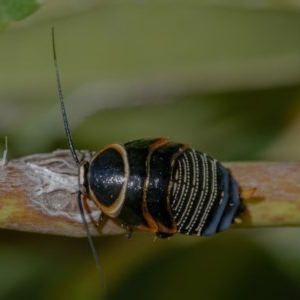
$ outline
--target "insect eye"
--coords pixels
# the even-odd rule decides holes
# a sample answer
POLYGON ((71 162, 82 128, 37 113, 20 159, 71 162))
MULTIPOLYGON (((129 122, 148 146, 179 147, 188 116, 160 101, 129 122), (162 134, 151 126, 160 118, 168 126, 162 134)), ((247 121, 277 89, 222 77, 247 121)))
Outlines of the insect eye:
POLYGON ((87 194, 89 194, 89 189, 88 180, 87 176, 89 168, 89 163, 87 161, 83 161, 80 166, 79 169, 79 182, 80 188, 83 188, 83 192, 87 194))

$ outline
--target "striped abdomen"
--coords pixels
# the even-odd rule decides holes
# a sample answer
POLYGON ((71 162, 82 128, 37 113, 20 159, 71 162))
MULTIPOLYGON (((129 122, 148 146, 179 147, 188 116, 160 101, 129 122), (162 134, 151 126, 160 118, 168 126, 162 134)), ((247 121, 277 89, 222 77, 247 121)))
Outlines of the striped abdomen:
POLYGON ((178 232, 187 234, 210 235, 218 231, 223 231, 229 227, 238 210, 240 202, 237 183, 226 169, 216 160, 200 152, 188 148, 183 154, 174 161, 173 170, 172 168, 170 199, 171 210, 176 223, 178 232))
POLYGON ((91 161, 86 175, 88 196, 98 205, 102 212, 110 217, 119 219, 121 223, 133 229, 146 230, 154 232, 161 237, 167 237, 177 232, 187 234, 210 235, 228 228, 231 224, 240 206, 240 201, 237 184, 228 171, 217 161, 202 153, 189 148, 185 144, 173 143, 164 138, 149 140, 140 140, 129 142, 124 145, 118 144, 112 144, 97 153, 91 161))

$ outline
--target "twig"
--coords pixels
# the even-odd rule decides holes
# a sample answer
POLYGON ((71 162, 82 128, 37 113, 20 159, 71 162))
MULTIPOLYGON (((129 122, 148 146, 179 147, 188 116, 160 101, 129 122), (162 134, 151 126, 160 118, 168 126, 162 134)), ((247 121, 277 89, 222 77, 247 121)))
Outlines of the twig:
MULTIPOLYGON (((78 187, 78 171, 68 150, 60 150, 50 153, 33 155, 9 161, 4 165, 0 166, 0 228, 12 229, 22 231, 81 237, 85 235, 76 203, 76 195, 78 187)), ((231 163, 225 164, 230 170, 239 183, 242 195, 247 195, 247 190, 255 192, 248 199, 244 199, 245 211, 239 218, 238 227, 290 226, 300 226, 300 163, 271 163, 258 162, 254 163, 231 163)), ((87 217, 93 235, 119 234, 126 232, 116 221, 107 218, 97 227, 98 219, 101 213, 91 201, 87 201, 86 206, 90 212, 87 217)), ((88 151, 78 151, 79 159, 90 159, 92 153, 88 151)))
POLYGON ((245 206, 245 212, 240 216, 241 222, 238 227, 269 227, 300 226, 300 163, 292 162, 250 162, 248 163, 232 163, 224 164, 231 170, 232 174, 237 180, 240 186, 241 194, 247 194, 248 190, 254 189, 256 191, 248 198, 242 199, 245 206))
MULTIPOLYGON (((0 228, 14 229, 15 230, 71 236, 86 236, 77 204, 78 178, 78 171, 69 150, 63 150, 50 153, 33 155, 9 161, 5 166, 0 167, 0 228)), ((98 220, 101 213, 90 200, 86 206, 90 213, 86 216, 90 226, 92 235, 107 234, 117 234, 126 231, 111 219, 104 219, 98 228, 98 220)), ((79 159, 90 159, 91 155, 90 151, 78 151, 79 159)))

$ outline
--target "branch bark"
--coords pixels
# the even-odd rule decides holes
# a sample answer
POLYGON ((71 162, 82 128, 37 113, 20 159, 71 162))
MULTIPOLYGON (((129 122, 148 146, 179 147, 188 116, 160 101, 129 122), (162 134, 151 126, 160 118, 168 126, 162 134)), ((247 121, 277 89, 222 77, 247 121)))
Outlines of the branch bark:
MULTIPOLYGON (((0 228, 12 229, 16 230, 59 235, 74 236, 86 236, 77 205, 78 177, 78 169, 71 156, 69 150, 60 150, 52 153, 38 154, 12 160, 8 162, 0 168, 0 228)), ((92 235, 107 234, 118 234, 126 231, 112 219, 104 219, 98 227, 98 221, 101 213, 91 200, 85 206, 88 211, 86 215, 92 235)), ((79 160, 90 160, 92 153, 88 151, 77 151, 79 160)))
MULTIPOLYGON (((38 154, 12 160, 0 166, 0 228, 12 229, 22 231, 81 237, 86 235, 83 228, 76 201, 78 185, 78 171, 68 150, 60 150, 52 153, 38 154)), ((300 226, 300 163, 273 162, 269 163, 260 162, 252 163, 230 163, 224 164, 229 168, 239 184, 243 195, 251 190, 255 192, 249 197, 243 200, 245 207, 245 211, 239 218, 239 223, 233 226, 238 227, 292 226, 300 226)), ((121 234, 126 231, 114 220, 106 218, 97 226, 100 211, 91 201, 87 201, 86 206, 89 212, 86 216, 93 235, 121 234)), ((78 151, 79 159, 89 160, 93 154, 88 151, 78 151)))

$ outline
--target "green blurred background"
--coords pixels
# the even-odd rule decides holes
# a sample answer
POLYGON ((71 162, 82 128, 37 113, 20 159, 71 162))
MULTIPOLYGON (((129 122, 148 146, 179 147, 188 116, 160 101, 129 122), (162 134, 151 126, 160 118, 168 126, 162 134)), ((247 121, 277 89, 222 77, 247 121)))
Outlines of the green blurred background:
MULTIPOLYGON (((265 2, 241 1, 166 1, 99 1, 47 0, 34 14, 19 22, 11 23, 2 30, 0 36, 0 124, 1 150, 4 145, 4 136, 8 136, 9 158, 67 148, 58 104, 51 45, 51 26, 55 27, 57 49, 63 88, 74 140, 77 148, 96 150, 109 143, 126 141, 138 138, 166 136, 173 140, 185 142, 223 161, 275 160, 300 161, 300 1, 269 1, 265 2)), ((300 230, 296 228, 264 229, 233 230, 208 238, 177 236, 169 240, 160 240, 147 233, 134 233, 131 239, 120 236, 103 237, 95 240, 108 284, 107 292, 103 292, 86 239, 58 237, 0 230, 0 299, 158 299, 300 299, 300 230)), ((0 8, 6 0, 0 0, 0 8)))

